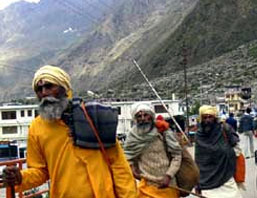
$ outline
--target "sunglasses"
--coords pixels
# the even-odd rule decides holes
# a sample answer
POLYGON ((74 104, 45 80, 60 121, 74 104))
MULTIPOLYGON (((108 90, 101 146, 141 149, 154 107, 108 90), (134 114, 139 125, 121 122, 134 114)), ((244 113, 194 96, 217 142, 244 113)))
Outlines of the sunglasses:
POLYGON ((202 119, 213 119, 215 117, 212 115, 204 115, 203 114, 202 119))
POLYGON ((38 92, 42 92, 43 90, 43 88, 48 89, 48 90, 53 88, 54 84, 50 83, 44 83, 46 84, 36 86, 35 91, 38 92))

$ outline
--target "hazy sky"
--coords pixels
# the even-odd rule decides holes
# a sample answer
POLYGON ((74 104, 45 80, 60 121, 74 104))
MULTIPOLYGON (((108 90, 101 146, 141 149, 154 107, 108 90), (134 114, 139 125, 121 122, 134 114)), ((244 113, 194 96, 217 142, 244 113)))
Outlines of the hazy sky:
MULTIPOLYGON (((4 9, 5 8, 9 5, 15 2, 21 1, 23 0, 0 0, 0 10, 4 9)), ((38 2, 41 0, 25 0, 23 1, 32 2, 38 2)))

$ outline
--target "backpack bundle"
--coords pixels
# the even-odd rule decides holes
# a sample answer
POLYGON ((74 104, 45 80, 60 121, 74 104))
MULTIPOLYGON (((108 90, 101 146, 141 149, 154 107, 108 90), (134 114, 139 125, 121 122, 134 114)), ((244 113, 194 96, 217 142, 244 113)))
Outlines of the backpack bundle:
POLYGON ((115 145, 116 141, 116 131, 118 123, 118 111, 110 106, 106 105, 96 102, 89 102, 85 103, 82 99, 78 98, 74 98, 70 103, 67 109, 62 116, 62 120, 69 126, 72 139, 73 139, 74 145, 83 148, 99 149, 100 145, 95 134, 94 135, 94 130, 90 124, 91 121, 98 134, 100 139, 103 144, 104 148, 109 148, 115 145), (87 118, 83 109, 83 105, 89 117, 87 118))

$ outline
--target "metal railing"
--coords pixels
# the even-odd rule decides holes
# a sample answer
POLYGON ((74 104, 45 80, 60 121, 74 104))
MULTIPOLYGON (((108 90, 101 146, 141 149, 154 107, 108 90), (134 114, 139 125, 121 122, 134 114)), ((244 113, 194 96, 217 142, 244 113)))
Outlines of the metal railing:
MULTIPOLYGON (((0 162, 0 167, 7 166, 17 166, 21 171, 23 168, 23 164, 27 163, 25 158, 20 158, 22 159, 18 159, 5 161, 0 162)), ((9 187, 11 186, 6 187, 3 182, 2 178, 2 174, 1 176, 0 181, 0 187, 1 189, 4 188, 6 189, 6 198, 15 198, 15 190, 13 186, 9 187)), ((28 195, 23 195, 25 194, 21 191, 18 191, 17 193, 19 198, 30 198, 50 192, 49 191, 49 189, 43 189, 45 190, 41 190, 34 193, 32 193, 28 195)))

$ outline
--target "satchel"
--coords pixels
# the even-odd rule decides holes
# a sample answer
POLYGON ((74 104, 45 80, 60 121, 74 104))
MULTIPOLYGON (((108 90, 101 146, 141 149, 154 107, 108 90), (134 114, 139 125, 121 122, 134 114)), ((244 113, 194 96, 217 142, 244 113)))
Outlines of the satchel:
MULTIPOLYGON (((177 183, 178 187, 179 187, 188 191, 192 191, 193 188, 198 184, 200 176, 200 173, 198 168, 191 155, 185 147, 183 148, 182 149, 182 159, 180 168, 176 174, 177 183)), ((180 191, 180 195, 181 197, 185 197, 189 195, 189 193, 185 191, 180 191)))
MULTIPOLYGON (((177 184, 180 189, 180 197, 184 197, 188 196, 195 186, 198 184, 200 176, 200 172, 198 167, 192 157, 188 150, 187 150, 185 146, 181 145, 182 149, 182 158, 180 167, 178 171, 175 176, 177 181, 177 184)), ((168 150, 167 145, 166 137, 165 136, 166 132, 161 134, 163 134, 163 139, 166 152, 169 159, 172 160, 171 155, 168 150)))

